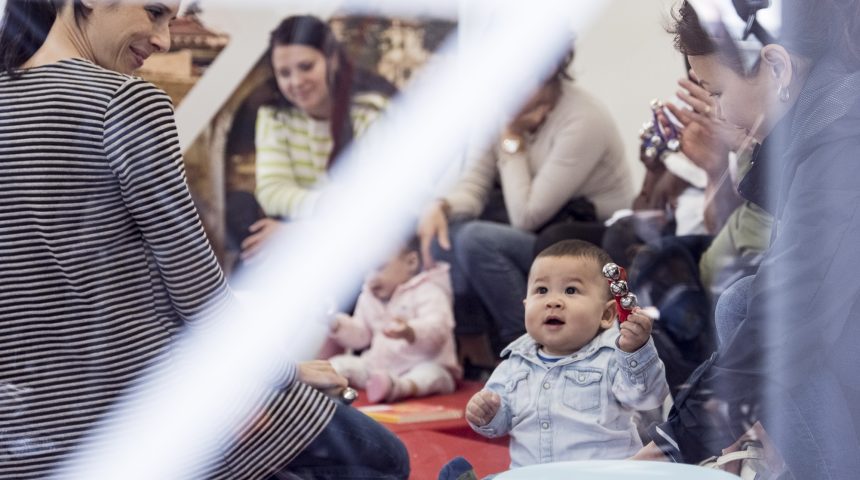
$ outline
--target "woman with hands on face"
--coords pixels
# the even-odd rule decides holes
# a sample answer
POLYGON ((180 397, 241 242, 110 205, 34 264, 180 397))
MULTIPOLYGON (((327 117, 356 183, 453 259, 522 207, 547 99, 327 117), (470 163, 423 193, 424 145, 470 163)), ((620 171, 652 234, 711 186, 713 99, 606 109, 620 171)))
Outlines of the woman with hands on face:
MULTIPOLYGON (((860 293, 860 283, 853 274, 860 264, 856 246, 860 240, 860 217, 855 214, 860 192, 854 175, 860 143, 860 53, 855 46, 860 30, 860 1, 783 0, 778 7, 780 28, 766 29, 756 22, 756 11, 737 12, 755 34, 744 40, 740 31, 728 31, 735 12, 725 11, 723 19, 705 2, 683 1, 673 28, 678 49, 687 56, 701 85, 717 99, 719 116, 757 141, 751 168, 740 182, 740 193, 774 215, 774 234, 755 274, 735 283, 718 301, 717 310, 724 308, 734 324, 715 355, 696 370, 682 395, 677 396, 667 421, 653 430, 652 441, 636 458, 661 459, 694 464, 720 454, 758 421, 791 471, 758 472, 776 478, 852 479, 860 469, 860 413, 855 373, 860 362, 856 347, 858 324, 855 303, 860 293)), ((733 2, 738 7, 761 2, 733 2)))

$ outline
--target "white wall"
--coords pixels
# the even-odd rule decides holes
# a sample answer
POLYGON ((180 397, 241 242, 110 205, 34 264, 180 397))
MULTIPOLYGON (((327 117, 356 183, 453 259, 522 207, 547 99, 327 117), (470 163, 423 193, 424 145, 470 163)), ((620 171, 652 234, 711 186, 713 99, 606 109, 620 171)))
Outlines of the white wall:
POLYGON ((666 33, 666 27, 671 24, 670 8, 676 4, 676 0, 610 0, 608 7, 590 29, 579 34, 573 72, 581 85, 606 103, 618 125, 625 143, 628 159, 634 166, 636 189, 641 185, 644 169, 638 160, 638 131, 650 115, 649 103, 653 98, 670 99, 674 97, 678 79, 684 75, 683 57, 672 47, 672 35, 666 33))

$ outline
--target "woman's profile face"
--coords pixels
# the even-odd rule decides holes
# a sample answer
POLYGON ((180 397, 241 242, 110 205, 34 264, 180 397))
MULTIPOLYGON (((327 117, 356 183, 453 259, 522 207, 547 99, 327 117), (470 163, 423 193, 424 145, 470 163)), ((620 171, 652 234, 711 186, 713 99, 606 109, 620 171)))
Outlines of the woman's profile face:
POLYGON ((141 67, 145 59, 155 52, 166 52, 170 46, 169 22, 177 15, 179 2, 174 0, 150 2, 110 2, 100 1, 94 2, 92 11, 85 21, 84 30, 96 64, 108 69, 123 73, 129 74, 141 67))
POLYGON ((735 126, 761 141, 773 125, 777 85, 773 82, 768 67, 762 65, 755 74, 749 77, 744 77, 719 60, 716 54, 687 57, 692 69, 700 83, 716 100, 718 117, 735 126))
POLYGON ((330 95, 327 80, 327 71, 328 67, 326 59, 322 52, 312 47, 294 44, 295 45, 277 45, 273 48, 271 61, 278 88, 287 100, 307 114, 317 119, 327 119, 330 115, 331 108, 330 95))

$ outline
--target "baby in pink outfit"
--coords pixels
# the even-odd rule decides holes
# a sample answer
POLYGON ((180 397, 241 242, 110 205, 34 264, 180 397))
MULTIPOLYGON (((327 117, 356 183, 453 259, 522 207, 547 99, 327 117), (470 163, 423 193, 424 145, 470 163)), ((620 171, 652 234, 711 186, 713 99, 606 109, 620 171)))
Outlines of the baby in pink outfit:
POLYGON ((331 338, 343 347, 356 350, 365 349, 361 355, 339 355, 329 359, 336 371, 348 379, 351 385, 366 389, 369 402, 389 402, 410 397, 453 392, 462 373, 456 358, 453 330, 452 292, 448 265, 441 263, 427 270, 422 269, 417 236, 411 239, 396 255, 368 277, 364 284, 353 315, 337 314, 332 326, 331 338))

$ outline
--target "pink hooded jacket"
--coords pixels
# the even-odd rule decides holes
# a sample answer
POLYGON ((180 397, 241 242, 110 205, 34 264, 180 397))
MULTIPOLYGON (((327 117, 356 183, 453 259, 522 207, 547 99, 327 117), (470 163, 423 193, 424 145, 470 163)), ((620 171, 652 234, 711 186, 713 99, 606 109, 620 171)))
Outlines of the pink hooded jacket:
POLYGON ((453 330, 454 326, 452 290, 448 264, 438 262, 436 267, 420 272, 405 283, 397 287, 389 301, 385 304, 372 294, 366 281, 364 285, 352 317, 342 316, 339 328, 332 336, 342 346, 354 349, 368 348, 360 356, 366 360, 368 369, 378 369, 387 371, 394 375, 401 375, 421 363, 434 362, 445 368, 458 380, 462 373, 456 358, 453 330), (397 317, 402 317, 415 332, 415 343, 409 344, 406 340, 388 338, 381 332, 397 317))

